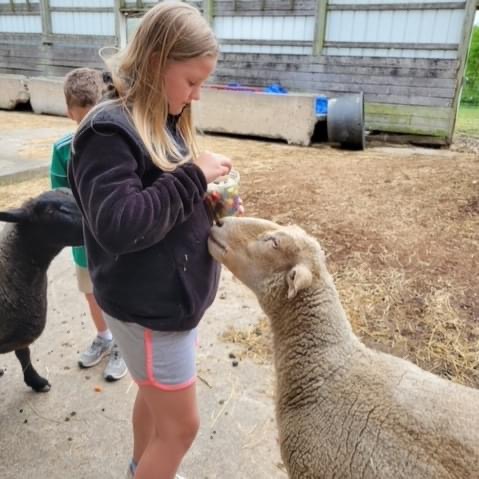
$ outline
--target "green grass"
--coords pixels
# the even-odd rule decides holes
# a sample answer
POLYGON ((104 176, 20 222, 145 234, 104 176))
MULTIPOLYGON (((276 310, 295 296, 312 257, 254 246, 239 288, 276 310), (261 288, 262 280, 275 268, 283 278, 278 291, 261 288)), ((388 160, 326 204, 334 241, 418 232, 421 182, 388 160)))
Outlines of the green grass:
POLYGON ((468 54, 467 66, 465 74, 465 81, 461 99, 461 104, 479 105, 479 26, 475 26, 472 35, 470 48, 468 54))
POLYGON ((479 137, 479 106, 461 105, 458 113, 456 125, 456 133, 463 134, 470 136, 479 137))

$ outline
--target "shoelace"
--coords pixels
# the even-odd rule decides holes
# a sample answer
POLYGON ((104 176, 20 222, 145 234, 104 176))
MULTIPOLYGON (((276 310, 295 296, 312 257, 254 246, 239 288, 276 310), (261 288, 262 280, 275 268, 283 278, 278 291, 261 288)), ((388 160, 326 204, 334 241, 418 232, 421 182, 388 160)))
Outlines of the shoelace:
POLYGON ((97 338, 97 339, 94 340, 91 346, 91 350, 101 349, 102 347, 102 340, 97 338))

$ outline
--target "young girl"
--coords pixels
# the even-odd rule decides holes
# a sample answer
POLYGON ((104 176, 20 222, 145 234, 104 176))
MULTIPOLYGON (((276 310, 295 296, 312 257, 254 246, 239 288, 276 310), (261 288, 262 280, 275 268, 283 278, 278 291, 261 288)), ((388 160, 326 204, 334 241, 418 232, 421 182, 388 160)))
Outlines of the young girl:
POLYGON ((195 385, 196 326, 215 297, 219 276, 219 267, 207 251, 207 239, 211 224, 204 200, 208 183, 231 171, 231 160, 221 155, 197 151, 191 117, 191 101, 199 99, 201 86, 215 68, 218 51, 216 39, 208 24, 196 9, 184 3, 162 2, 154 7, 144 16, 132 41, 116 59, 111 73, 118 98, 101 103, 85 118, 75 136, 69 174, 70 184, 85 217, 85 240, 95 297, 120 348, 132 376, 139 386, 133 412, 134 449, 128 477, 139 479, 172 479, 197 433, 199 425, 195 385))

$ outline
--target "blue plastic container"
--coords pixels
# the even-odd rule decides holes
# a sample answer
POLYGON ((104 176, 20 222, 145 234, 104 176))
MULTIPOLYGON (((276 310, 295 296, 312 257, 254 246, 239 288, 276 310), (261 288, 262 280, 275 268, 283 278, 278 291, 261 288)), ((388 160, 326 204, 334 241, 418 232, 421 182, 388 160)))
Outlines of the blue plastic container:
POLYGON ((317 117, 327 115, 328 111, 328 98, 325 96, 317 96, 315 100, 315 112, 317 117))

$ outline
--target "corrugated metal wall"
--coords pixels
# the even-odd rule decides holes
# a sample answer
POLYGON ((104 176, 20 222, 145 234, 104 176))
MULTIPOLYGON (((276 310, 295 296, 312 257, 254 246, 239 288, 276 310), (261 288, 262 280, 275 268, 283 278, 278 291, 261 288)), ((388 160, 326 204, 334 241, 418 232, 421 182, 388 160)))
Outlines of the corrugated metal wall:
POLYGON ((214 21, 214 30, 221 43, 222 52, 259 53, 290 54, 298 54, 311 55, 315 28, 315 16, 215 16, 214 21))
MULTIPOLYGON (((0 10, 0 32, 13 33, 42 33, 42 23, 39 8, 39 1, 37 0, 29 1, 30 5, 30 11, 26 13, 22 11, 17 14, 7 14, 2 10, 0 10)), ((27 7, 28 4, 24 1, 15 1, 12 5, 20 7, 27 7)), ((0 6, 11 6, 12 2, 9 0, 0 0, 0 6)))
POLYGON ((102 36, 113 36, 116 34, 115 29, 115 21, 114 0, 49 0, 51 12, 51 25, 53 34, 89 35, 102 36), (78 9, 88 9, 92 11, 82 11, 78 9))
POLYGON ((368 127, 374 130, 436 136, 449 141, 452 135, 463 72, 463 67, 469 32, 476 0, 459 1, 431 0, 424 2, 409 0, 334 0, 313 2, 301 1, 281 2, 283 8, 273 14, 290 18, 299 15, 313 20, 313 29, 309 28, 303 37, 291 37, 278 26, 275 30, 264 30, 261 38, 254 36, 246 41, 248 29, 246 19, 252 17, 271 17, 272 2, 258 2, 254 5, 249 1, 219 0, 215 5, 214 25, 222 45, 222 54, 214 81, 222 83, 232 81, 251 86, 265 86, 271 83, 279 83, 290 90, 315 92, 329 96, 336 96, 348 93, 364 92, 366 101, 366 118, 368 127), (287 54, 275 54, 276 42, 292 43, 303 41, 287 54), (223 20, 227 13, 236 20, 225 29, 223 20), (230 38, 234 34, 236 42, 235 49, 231 48, 230 38), (241 35, 235 30, 239 24, 241 35))
POLYGON ((427 3, 421 3, 410 1, 401 1, 399 10, 399 2, 370 0, 330 0, 328 4, 327 25, 325 39, 326 47, 324 53, 330 55, 395 57, 404 58, 456 58, 458 47, 460 43, 465 12, 463 2, 430 2, 428 7, 427 3), (390 10, 386 7, 390 3, 390 10))
POLYGON ((0 32, 15 33, 15 32, 22 33, 42 33, 42 24, 40 15, 0 15, 0 32))

